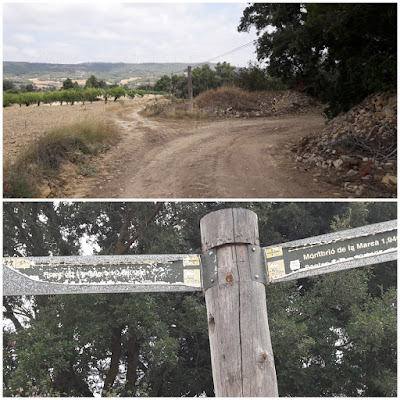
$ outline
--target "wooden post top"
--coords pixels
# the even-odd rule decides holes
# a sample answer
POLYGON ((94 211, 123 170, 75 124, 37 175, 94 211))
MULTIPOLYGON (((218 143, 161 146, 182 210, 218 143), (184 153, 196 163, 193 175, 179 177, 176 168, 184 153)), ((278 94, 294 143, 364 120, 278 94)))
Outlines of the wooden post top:
POLYGON ((200 224, 201 232, 202 248, 204 252, 212 248, 226 244, 238 243, 259 245, 258 222, 258 216, 252 211, 247 209, 237 208, 233 209, 224 209, 212 212, 201 219, 200 224))

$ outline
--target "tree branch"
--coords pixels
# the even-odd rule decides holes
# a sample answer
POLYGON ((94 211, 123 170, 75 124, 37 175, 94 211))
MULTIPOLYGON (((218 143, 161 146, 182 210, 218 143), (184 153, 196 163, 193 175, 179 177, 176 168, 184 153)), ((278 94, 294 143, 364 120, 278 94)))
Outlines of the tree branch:
MULTIPOLYGON (((157 202, 151 213, 143 222, 137 231, 129 238, 127 242, 121 243, 115 247, 114 255, 124 254, 129 248, 140 236, 147 227, 154 219, 163 206, 165 202, 157 202)), ((130 210, 128 209, 128 213, 127 217, 129 217, 130 210)), ((124 218, 124 224, 127 218, 124 218)), ((133 217, 131 215, 130 219, 133 217)), ((121 235, 121 230, 120 233, 121 235)))
POLYGON ((16 317, 13 311, 11 304, 8 302, 7 297, 4 297, 3 304, 6 310, 6 312, 3 312, 3 315, 8 318, 12 321, 15 327, 16 331, 21 331, 25 329, 23 327, 16 317))

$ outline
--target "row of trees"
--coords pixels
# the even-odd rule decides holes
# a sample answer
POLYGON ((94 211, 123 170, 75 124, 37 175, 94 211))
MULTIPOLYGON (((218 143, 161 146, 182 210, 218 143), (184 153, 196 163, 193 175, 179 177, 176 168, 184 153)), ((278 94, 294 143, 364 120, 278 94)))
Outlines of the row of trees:
POLYGON ((72 105, 76 102, 81 102, 84 104, 87 100, 91 103, 103 98, 107 104, 108 98, 114 98, 115 102, 118 98, 127 96, 133 98, 137 95, 142 96, 145 94, 161 94, 161 92, 152 90, 148 91, 140 90, 128 90, 117 85, 108 86, 104 81, 98 81, 94 75, 87 79, 84 88, 80 87, 77 82, 73 82, 70 78, 65 79, 60 90, 39 91, 33 86, 28 90, 24 87, 17 90, 15 85, 6 84, 3 88, 9 88, 3 91, 3 107, 11 106, 13 104, 26 105, 37 104, 38 106, 42 103, 47 104, 58 102, 62 105, 64 103, 69 103, 72 105))
POLYGON ((253 3, 244 10, 238 30, 245 31, 255 28, 258 36, 257 45, 258 60, 267 64, 267 71, 270 76, 280 78, 288 86, 302 88, 330 104, 328 111, 332 116, 347 110, 371 93, 396 87, 397 81, 397 4, 387 4, 323 3, 319 4, 309 3, 253 3))
MULTIPOLYGON (((4 297, 3 370, 4 396, 50 396, 91 397, 95 395, 169 397, 213 395, 206 311, 203 293, 172 293, 143 294, 4 297)), ((267 286, 268 315, 281 397, 355 396, 378 397, 396 396, 397 325, 396 320, 396 266, 393 262, 267 286)), ((396 203, 337 202, 333 203, 266 202, 258 203, 172 203, 84 202, 62 203, 39 202, 3 203, 3 255, 9 256, 78 255, 90 242, 99 254, 146 254, 201 253, 199 220, 211 211, 227 207, 244 207, 252 209, 258 215, 261 246, 269 245, 396 218, 396 203)))
MULTIPOLYGON (((108 85, 105 81, 101 80, 100 81, 92 74, 86 81, 85 85, 82 87, 75 81, 74 83, 70 78, 66 78, 62 83, 62 86, 60 90, 66 90, 73 89, 77 90, 84 89, 91 89, 93 88, 98 89, 102 89, 106 90, 110 88, 118 87, 118 85, 108 85)), ((21 85, 17 87, 14 82, 7 79, 3 79, 3 91, 8 93, 15 94, 30 92, 41 92, 34 84, 21 85)), ((57 90, 53 87, 49 89, 52 91, 57 90)))
POLYGON ((91 103, 98 100, 101 96, 107 102, 107 98, 114 98, 114 101, 121 97, 125 96, 127 93, 125 89, 119 87, 107 89, 108 90, 91 88, 89 89, 72 89, 55 91, 39 92, 25 92, 17 94, 11 93, 3 93, 3 107, 11 106, 13 104, 19 104, 21 107, 24 103, 27 107, 32 104, 37 104, 39 107, 41 103, 48 104, 58 102, 62 105, 64 103, 69 103, 72 105, 76 102, 81 102, 84 104, 87 100, 91 103))
MULTIPOLYGON (((229 86, 233 85, 243 89, 253 91, 260 90, 280 90, 288 88, 277 78, 271 78, 263 68, 259 65, 250 63, 248 67, 240 68, 236 68, 228 63, 219 63, 212 69, 207 63, 201 67, 197 67, 192 70, 192 77, 193 95, 196 96, 207 90, 214 89, 224 86, 229 86)), ((169 92, 180 98, 187 98, 188 94, 188 83, 186 75, 172 75, 172 77, 165 75, 154 84, 154 90, 169 92)))

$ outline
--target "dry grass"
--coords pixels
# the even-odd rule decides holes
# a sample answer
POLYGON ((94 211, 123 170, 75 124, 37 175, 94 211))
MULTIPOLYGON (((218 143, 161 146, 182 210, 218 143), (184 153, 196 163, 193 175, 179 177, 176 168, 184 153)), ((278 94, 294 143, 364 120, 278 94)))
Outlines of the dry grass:
POLYGON ((236 110, 241 111, 246 111, 259 109, 260 92, 250 92, 234 87, 222 87, 216 90, 209 90, 200 94, 199 96, 195 98, 194 103, 195 107, 202 109, 209 108, 220 108, 224 109, 231 107, 236 110))
POLYGON ((199 110, 195 110, 191 112, 188 112, 188 105, 187 100, 175 100, 167 102, 158 102, 154 104, 146 106, 141 113, 147 117, 159 117, 177 119, 207 119, 210 117, 199 110))
MULTIPOLYGON (((235 87, 223 87, 216 90, 209 90, 202 93, 194 99, 193 103, 194 107, 194 111, 190 113, 187 110, 187 100, 174 100, 167 104, 161 104, 159 103, 147 106, 143 112, 143 115, 150 117, 177 118, 185 118, 202 119, 211 117, 210 110, 217 109, 226 109, 230 108, 236 111, 247 111, 260 110, 260 103, 265 96, 266 92, 249 92, 235 87)), ((274 92, 267 92, 269 98, 274 96, 274 92)))
POLYGON ((5 164, 3 175, 3 197, 36 197, 40 196, 39 186, 45 181, 55 177, 64 163, 69 162, 78 165, 81 171, 91 171, 89 165, 90 157, 100 152, 109 143, 117 139, 119 135, 116 126, 106 119, 88 119, 71 124, 55 128, 24 149, 14 163, 5 164))

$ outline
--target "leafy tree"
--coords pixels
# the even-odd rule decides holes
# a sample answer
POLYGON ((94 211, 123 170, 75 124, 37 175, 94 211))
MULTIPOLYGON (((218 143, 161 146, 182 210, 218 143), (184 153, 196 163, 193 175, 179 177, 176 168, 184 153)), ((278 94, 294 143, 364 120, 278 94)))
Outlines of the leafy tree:
POLYGON ((280 78, 274 78, 270 77, 264 68, 257 64, 250 62, 247 67, 239 68, 235 75, 234 80, 235 85, 245 90, 252 91, 275 90, 282 90, 287 89, 287 86, 282 82, 280 78))
MULTIPOLYGON (((204 298, 202 294, 162 294, 89 295, 4 297, 4 315, 10 323, 4 325, 4 346, 3 379, 5 396, 49 396, 90 397, 96 394, 119 396, 213 396, 204 298)), ((268 314, 281 396, 396 396, 396 269, 394 263, 386 264, 267 286, 268 314)), ((105 203, 99 202, 51 203, 5 203, 3 209, 4 256, 47 255, 78 255, 82 248, 82 236, 94 243, 99 254, 201 253, 199 221, 206 213, 225 207, 246 207, 256 212, 259 218, 260 238, 262 246, 394 218, 396 214, 396 203, 289 203, 105 203)))
POLYGON ((245 9, 238 30, 247 31, 254 25, 259 36, 257 47, 258 59, 267 61, 269 75, 282 78, 283 82, 295 87, 305 87, 311 93, 330 103, 330 107, 327 111, 332 116, 357 104, 370 93, 396 86, 397 57, 396 40, 396 4, 357 4, 347 3, 323 4, 255 3, 245 9))
POLYGON ((219 61, 215 67, 215 71, 217 76, 219 80, 219 85, 222 86, 228 85, 233 83, 235 72, 235 67, 231 66, 228 62, 219 63, 219 61))
POLYGON ((68 89, 70 90, 66 90, 62 91, 62 98, 67 104, 68 102, 72 105, 77 101, 79 101, 80 97, 80 92, 72 89, 68 89))
POLYGON ((15 89, 15 84, 11 81, 7 79, 3 79, 3 91, 7 91, 15 89))
POLYGON ((114 97, 114 101, 117 101, 117 99, 126 95, 126 91, 124 88, 120 87, 113 87, 115 88, 108 89, 107 92, 108 93, 110 97, 114 97))
POLYGON ((28 84, 24 86, 21 86, 21 92, 36 92, 37 89, 35 85, 31 84, 28 84))
POLYGON ((9 93, 3 92, 3 107, 7 107, 17 103, 18 101, 18 95, 13 93, 9 93))
POLYGON ((167 75, 164 75, 156 82, 154 86, 154 90, 157 91, 169 92, 171 88, 171 77, 167 75))
POLYGON ((211 89, 215 89, 219 87, 219 81, 216 72, 212 70, 208 64, 204 64, 202 67, 194 68, 192 72, 193 96, 196 96, 202 92, 211 89))
POLYGON ((100 88, 99 83, 97 79, 94 75, 91 75, 87 80, 85 85, 85 89, 92 88, 100 88))
POLYGON ((187 98, 188 96, 188 81, 186 76, 182 75, 178 76, 179 75, 173 75, 172 80, 172 91, 175 96, 179 98, 187 98))
POLYGON ((18 101, 21 107, 21 104, 26 104, 24 105, 28 106, 37 102, 37 98, 36 93, 30 92, 23 92, 18 95, 19 100, 18 101))
POLYGON ((79 89, 79 85, 76 81, 74 82, 69 78, 67 78, 67 79, 63 81, 61 90, 75 89, 79 89))
POLYGON ((96 101, 99 95, 100 97, 101 93, 101 89, 89 88, 88 88, 83 92, 84 96, 84 99, 90 102, 91 103, 94 101, 96 101))
POLYGON ((73 87, 73 83, 71 79, 69 78, 68 78, 62 82, 62 90, 66 90, 74 88, 73 87))
POLYGON ((50 90, 43 93, 43 102, 46 104, 52 104, 53 102, 57 102, 59 97, 59 92, 50 90))
POLYGON ((111 97, 111 96, 108 90, 106 90, 102 89, 101 95, 104 97, 105 103, 106 104, 107 104, 108 98, 111 97))
POLYGON ((40 104, 44 99, 44 92, 37 92, 35 93, 36 103, 39 107, 40 105, 40 104))
POLYGON ((107 88, 107 84, 104 80, 100 80, 98 86, 99 84, 99 88, 101 89, 105 89, 107 88))

